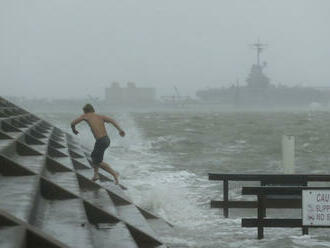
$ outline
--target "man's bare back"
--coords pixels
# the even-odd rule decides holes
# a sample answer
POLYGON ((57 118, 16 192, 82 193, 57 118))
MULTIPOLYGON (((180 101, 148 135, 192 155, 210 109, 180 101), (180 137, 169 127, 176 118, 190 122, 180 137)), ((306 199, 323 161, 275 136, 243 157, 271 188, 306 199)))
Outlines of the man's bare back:
POLYGON ((98 170, 99 166, 105 170, 114 176, 116 184, 118 184, 119 173, 113 170, 107 163, 103 162, 103 156, 105 151, 110 144, 110 139, 108 138, 105 126, 105 123, 111 123, 119 131, 119 135, 123 137, 125 136, 125 132, 121 129, 117 122, 108 116, 96 114, 94 109, 92 105, 86 104, 83 109, 84 113, 79 117, 71 122, 71 126, 73 133, 77 134, 80 133, 76 130, 75 126, 82 121, 86 121, 89 125, 94 136, 96 140, 95 144, 94 149, 91 155, 92 160, 94 169, 94 175, 92 179, 94 181, 99 179, 98 170))
MULTIPOLYGON (((125 136, 125 133, 114 120, 107 116, 97 114, 93 112, 89 112, 91 113, 86 113, 82 115, 73 121, 71 125, 73 127, 77 124, 82 121, 86 121, 88 123, 95 138, 96 139, 103 138, 101 137, 107 136, 106 128, 104 123, 110 123, 116 127, 118 130, 121 137, 125 136)), ((73 132, 78 135, 78 132, 74 127, 73 132)))

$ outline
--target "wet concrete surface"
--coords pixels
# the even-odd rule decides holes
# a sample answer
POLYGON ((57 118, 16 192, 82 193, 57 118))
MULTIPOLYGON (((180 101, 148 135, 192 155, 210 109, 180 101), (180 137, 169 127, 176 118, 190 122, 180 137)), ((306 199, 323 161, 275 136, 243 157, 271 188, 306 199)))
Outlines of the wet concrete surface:
POLYGON ((42 199, 41 203, 42 207, 38 215, 38 220, 36 226, 43 230, 43 231, 60 240, 68 245, 72 247, 80 248, 83 247, 90 248, 94 247, 91 240, 88 229, 86 227, 87 219, 80 199, 56 200, 48 200, 42 199))
POLYGON ((29 214, 31 209, 33 205, 33 199, 37 190, 35 186, 38 182, 38 176, 22 176, 18 177, 2 177, 0 181, 0 209, 8 211, 11 214, 25 221, 28 221, 29 214))
MULTIPOLYGON (((75 247, 93 248, 106 247, 141 248, 158 247, 162 244, 159 240, 155 231, 157 225, 151 223, 131 201, 125 194, 124 188, 114 184, 113 180, 105 171, 100 171, 101 180, 94 182, 90 180, 93 174, 93 169, 90 164, 90 150, 79 145, 74 137, 15 106, 0 97, 0 212, 0 248, 7 248, 24 246, 25 248, 46 247, 58 248, 75 247), (4 221, 7 217, 13 220, 9 221, 4 221)), ((155 217, 160 222, 167 223, 159 218, 155 217)))

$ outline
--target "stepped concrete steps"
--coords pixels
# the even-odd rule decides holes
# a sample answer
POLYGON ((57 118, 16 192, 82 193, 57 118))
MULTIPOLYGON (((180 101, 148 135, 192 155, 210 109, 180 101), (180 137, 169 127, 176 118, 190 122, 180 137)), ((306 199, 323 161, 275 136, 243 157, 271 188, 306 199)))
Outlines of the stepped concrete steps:
POLYGON ((1 245, 5 245, 11 247, 38 248, 69 248, 68 246, 58 240, 56 240, 52 237, 39 230, 35 227, 31 225, 0 209, 0 234, 1 238, 3 238, 5 243, 0 243, 1 245), (7 236, 1 234, 1 230, 6 230, 7 236), (13 239, 7 239, 12 237, 12 233, 14 232, 13 239))
POLYGON ((4 112, 8 114, 6 115, 8 115, 6 119, 11 120, 16 120, 23 117, 32 116, 28 113, 16 113, 16 114, 7 109, 4 109, 4 112))
POLYGON ((33 131, 34 135, 39 135, 37 136, 43 137, 49 139, 51 134, 51 130, 42 128, 40 126, 36 126, 32 128, 32 133, 33 131))
POLYGON ((39 177, 37 176, 19 176, 17 177, 1 177, 0 184, 0 209, 4 210, 22 220, 28 222, 29 217, 31 210, 33 207, 33 200, 37 191, 38 187, 39 177))
MULTIPOLYGON (((113 193, 129 201, 131 201, 131 200, 125 193, 125 189, 127 188, 123 188, 124 186, 122 184, 116 185, 112 179, 107 178, 108 179, 104 179, 100 178, 102 179, 97 182, 105 188, 109 190, 113 193)), ((107 177, 103 177, 105 178, 107 177)))
MULTIPOLYGON (((91 181, 91 179, 93 175, 93 171, 90 169, 78 169, 80 170, 75 169, 74 165, 73 167, 73 171, 74 169, 78 176, 79 175, 84 176, 86 179, 91 181)), ((95 183, 97 183, 96 181, 95 183)))
POLYGON ((27 115, 22 115, 20 116, 10 117, 5 119, 5 122, 10 125, 23 131, 28 129, 29 128, 34 125, 37 121, 36 121, 33 123, 29 122, 29 123, 22 121, 21 118, 27 115))
POLYGON ((73 171, 74 169, 74 167, 72 163, 71 158, 67 157, 55 157, 49 156, 49 158, 65 167, 73 171))
POLYGON ((85 199, 90 202, 94 205, 102 209, 107 212, 108 212, 117 217, 119 217, 117 208, 109 196, 108 192, 104 189, 100 188, 98 189, 82 191, 80 195, 85 199))
POLYGON ((86 227, 87 219, 85 215, 81 200, 77 198, 75 199, 49 200, 42 198, 40 211, 38 214, 39 219, 36 224, 37 227, 42 230, 46 233, 52 236, 56 239, 60 240, 66 244, 70 247, 74 247, 79 248, 83 247, 86 248, 94 248, 92 241, 90 237, 89 231, 86 227))
POLYGON ((84 201, 87 217, 89 220, 89 227, 92 234, 97 230, 98 231, 96 235, 93 235, 94 245, 97 247, 139 247, 144 248, 149 247, 148 243, 157 244, 157 245, 161 244, 158 240, 146 234, 141 230, 127 223, 123 223, 120 219, 113 215, 94 205, 87 201, 84 201), (98 238, 102 238, 100 244, 100 239, 99 241, 98 238), (98 230, 102 230, 101 232, 98 230))
POLYGON ((111 199, 107 190, 104 189, 94 182, 90 180, 84 176, 80 174, 77 174, 77 177, 80 189, 80 193, 81 197, 90 202, 94 205, 106 211, 107 211, 116 216, 118 216, 118 211, 115 205, 111 199))
MULTIPOLYGON (((76 170, 76 173, 81 175, 90 180, 92 179, 90 178, 92 178, 94 174, 93 169, 78 169, 80 170, 76 170)), ((103 180, 107 180, 107 182, 109 182, 113 183, 113 180, 107 179, 103 179, 101 175, 101 170, 103 169, 99 169, 99 173, 101 177, 101 179, 94 182, 97 184, 101 186, 101 184, 103 180)), ((111 184, 112 187, 115 184, 111 184)))
POLYGON ((21 132, 7 132, 1 131, 1 128, 0 131, 0 140, 2 139, 6 140, 4 139, 14 139, 18 137, 21 132))
POLYGON ((0 128, 2 132, 21 132, 23 131, 19 128, 17 128, 10 124, 8 120, 6 119, 7 120, 2 120, 0 124, 1 126, 1 128, 0 128))
POLYGON ((22 237, 25 230, 23 227, 19 226, 0 226, 0 247, 3 248, 13 248, 22 247, 23 242, 23 238, 22 237))
MULTIPOLYGON (((7 142, 1 142, 1 146, 0 149, 4 149, 6 146, 11 144, 16 141, 16 142, 23 143, 23 147, 24 145, 28 145, 25 140, 25 133, 22 131, 12 126, 6 124, 7 126, 6 125, 7 130, 12 130, 10 131, 5 131, 5 133, 8 139, 4 139, 0 141, 6 140, 5 141, 7 142)), ((27 127, 26 131, 30 130, 32 127, 32 126, 28 128, 27 127)), ((1 132, 3 132, 2 130, 1 132)))
MULTIPOLYGON (((107 212, 87 201, 84 201, 85 208, 87 208, 86 212, 89 217, 90 222, 97 225, 100 223, 105 224, 112 223, 120 221, 124 221, 111 214, 107 212)), ((41 186, 42 195, 47 199, 53 199, 51 200, 58 199, 69 199, 76 198, 78 197, 68 190, 61 187, 57 185, 50 181, 43 179, 41 186)), ((134 240, 143 244, 141 247, 158 247, 162 242, 155 238, 148 233, 131 223, 127 223, 125 220, 127 226, 131 233, 134 233, 134 240)), ((118 199, 116 202, 118 203, 118 199)))
POLYGON ((56 134, 54 134, 54 130, 51 134, 50 138, 55 141, 62 144, 66 144, 66 141, 64 136, 56 134))
POLYGON ((150 226, 153 230, 157 230, 157 233, 161 234, 162 236, 165 235, 169 236, 169 235, 173 233, 173 225, 166 221, 165 221, 159 217, 152 213, 140 207, 137 207, 138 209, 144 217, 149 224, 150 226))
POLYGON ((37 150, 37 146, 35 149, 32 145, 29 145, 25 142, 18 139, 17 139, 15 143, 16 147, 16 153, 22 156, 37 155, 41 155, 39 156, 45 155, 45 151, 41 150, 37 150))
POLYGON ((91 226, 90 229, 92 234, 95 247, 107 247, 130 248, 139 248, 131 234, 124 223, 121 222, 110 225, 108 224, 102 224, 95 226, 97 227, 91 226))
POLYGON ((47 134, 48 133, 42 133, 37 131, 36 128, 37 127, 32 127, 27 133, 36 138, 46 143, 47 144, 49 140, 49 138, 47 134))
POLYGON ((93 188, 97 188, 101 187, 106 190, 106 191, 108 195, 116 205, 123 205, 132 204, 131 200, 124 194, 123 190, 120 189, 120 186, 116 185, 113 181, 104 176, 100 173, 101 179, 94 182, 89 179, 93 176, 93 172, 89 170, 80 170, 77 174, 79 180, 79 177, 83 179, 88 180, 94 185, 97 185, 93 188))
MULTIPOLYGON (((59 149, 63 149, 67 147, 65 142, 56 140, 52 138, 49 138, 49 146, 52 148, 61 150, 59 149)), ((67 153, 67 151, 64 152, 67 153)))
MULTIPOLYGON (((70 155, 67 147, 63 147, 65 148, 57 148, 56 150, 64 154, 68 157, 70 157, 70 155)), ((66 145, 66 143, 62 143, 65 145, 66 145)))
POLYGON ((126 225, 129 230, 135 241, 138 245, 138 247, 145 248, 157 248, 162 247, 162 241, 161 241, 157 238, 155 236, 151 236, 140 230, 134 226, 130 224, 126 223, 126 225))
POLYGON ((162 220, 158 218, 150 218, 146 220, 150 226, 153 230, 157 230, 157 233, 160 234, 162 235, 160 236, 164 236, 164 235, 168 236, 172 234, 173 234, 173 232, 172 225, 171 225, 163 220, 162 220))
POLYGON ((4 108, 0 108, 4 111, 2 112, 9 117, 19 116, 23 114, 27 114, 23 112, 19 112, 15 111, 18 110, 14 107, 6 107, 4 108))
MULTIPOLYGON (((17 139, 16 140, 23 144, 25 147, 32 148, 32 150, 33 150, 38 153, 44 155, 47 153, 48 146, 47 144, 43 142, 38 139, 36 139, 31 136, 24 134, 24 135, 20 137, 17 139)), ((26 153, 23 155, 27 155, 30 153, 26 153)))
POLYGON ((89 172, 91 168, 92 168, 89 163, 87 159, 85 157, 83 158, 78 158, 80 159, 74 158, 72 158, 72 163, 76 171, 85 170, 89 170, 89 172))
POLYGON ((0 133, 1 133, 3 138, 1 139, 15 139, 19 138, 22 134, 22 131, 18 130, 12 131, 5 131, 1 129, 0 128, 0 133))
POLYGON ((75 195, 79 195, 80 193, 80 191, 78 183, 76 176, 74 172, 48 172, 48 171, 44 173, 44 177, 46 178, 50 181, 58 185, 75 194, 75 195))
POLYGON ((32 134, 30 134, 31 130, 31 129, 27 132, 25 132, 25 137, 24 135, 25 141, 26 143, 30 145, 41 145, 48 146, 48 140, 44 138, 45 139, 38 137, 36 137, 32 134))
POLYGON ((0 153, 1 151, 2 150, 10 145, 13 141, 12 139, 0 139, 0 153))
MULTIPOLYGON (((129 203, 131 203, 131 201, 125 194, 120 185, 116 185, 113 180, 104 175, 107 172, 104 172, 100 171, 101 169, 99 170, 100 179, 94 182, 96 184, 108 190, 109 194, 113 194, 117 196, 123 201, 129 203)), ((86 178, 91 179, 93 175, 93 171, 89 170, 80 170, 75 172, 78 174, 85 177, 86 178)))
POLYGON ((39 152, 44 155, 48 152, 47 151, 48 148, 46 144, 38 145, 40 144, 28 144, 29 146, 30 147, 35 150, 39 152))
POLYGON ((74 138, 72 138, 68 135, 66 135, 66 138, 69 148, 73 150, 78 150, 83 151, 80 145, 79 146, 79 142, 74 138))
POLYGON ((68 151, 71 157, 77 159, 86 159, 84 153, 79 149, 75 149, 77 148, 73 149, 69 147, 71 146, 67 147, 69 148, 68 151))
POLYGON ((0 199, 6 199, 6 201, 0 201, 0 239, 5 238, 7 247, 43 248, 84 247, 135 247, 144 248, 165 247, 157 237, 159 232, 153 230, 149 219, 161 219, 134 205, 125 194, 124 187, 115 185, 110 175, 104 171, 100 172, 100 179, 97 183, 90 180, 93 174, 90 155, 91 150, 81 145, 75 137, 23 110, 0 97, 0 199), (11 233, 15 232, 18 237, 13 240, 9 239, 11 233))
POLYGON ((48 155, 52 157, 69 157, 69 155, 66 148, 60 148, 49 145, 48 148, 48 155))
POLYGON ((146 248, 149 247, 156 247, 162 244, 158 239, 146 233, 138 227, 134 226, 129 223, 128 223, 123 220, 121 220, 115 216, 94 205, 87 201, 84 201, 84 203, 89 221, 100 229, 103 225, 109 226, 110 224, 111 228, 115 222, 116 223, 120 221, 125 222, 125 224, 127 228, 133 237, 139 248, 140 247, 146 248))
POLYGON ((44 166, 45 161, 45 157, 43 156, 25 156, 13 155, 15 156, 11 157, 11 160, 16 163, 27 169, 36 174, 41 174, 41 172, 44 166))
POLYGON ((23 115, 19 117, 10 118, 11 124, 16 127, 18 128, 22 128, 22 129, 26 128, 30 128, 29 127, 34 125, 37 121, 37 120, 34 121, 28 120, 28 116, 30 115, 23 115))
POLYGON ((6 154, 0 154, 0 175, 7 176, 22 176, 35 175, 36 173, 29 169, 23 166, 13 159, 13 156, 11 157, 6 156, 6 154))
MULTIPOLYGON (((156 216, 141 208, 137 208, 136 206, 132 205, 129 199, 123 195, 120 189, 118 194, 115 194, 113 189, 118 187, 117 185, 113 184, 111 188, 111 191, 105 190, 100 194, 99 185, 102 186, 102 184, 94 183, 92 185, 88 185, 91 190, 87 191, 87 186, 81 194, 84 198, 90 201, 99 207, 105 210, 115 214, 119 216, 127 222, 133 225, 138 227, 146 233, 151 235, 155 235, 155 230, 158 228, 166 229, 166 233, 168 233, 171 226, 163 220, 156 216), (108 201, 107 196, 109 197, 110 194, 115 200, 116 204, 114 204, 112 200, 108 201), (104 203, 110 204, 108 207, 104 208, 104 203), (150 222, 149 226, 149 220, 151 218, 155 220, 150 222), (110 205, 110 210, 108 209, 110 205), (133 222, 130 220, 134 220, 133 222), (163 223, 163 225, 160 224, 163 223)), ((85 174, 84 176, 80 175, 83 178, 87 179, 85 174)))
POLYGON ((139 228, 139 229, 152 236, 156 236, 155 232, 152 230, 150 226, 146 220, 142 215, 137 208, 137 207, 132 204, 128 204, 130 205, 121 205, 117 206, 118 212, 120 217, 128 223, 129 223, 134 226, 139 228))
POLYGON ((52 173, 59 172, 72 172, 73 170, 72 164, 69 164, 69 162, 66 158, 65 160, 68 164, 69 165, 62 164, 60 160, 59 162, 59 159, 53 158, 49 156, 46 156, 45 161, 45 166, 48 171, 52 173))

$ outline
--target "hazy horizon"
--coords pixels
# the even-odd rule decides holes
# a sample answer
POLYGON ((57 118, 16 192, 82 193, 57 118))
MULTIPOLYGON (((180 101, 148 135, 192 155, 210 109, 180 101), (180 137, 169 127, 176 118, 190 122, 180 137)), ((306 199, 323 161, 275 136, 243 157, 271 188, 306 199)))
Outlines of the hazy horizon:
POLYGON ((0 78, 2 95, 34 97, 72 98, 82 98, 88 95, 104 98, 104 88, 116 81, 125 86, 128 81, 135 82, 138 87, 156 87, 158 96, 174 94, 174 85, 178 88, 181 94, 194 96, 196 90, 215 87, 229 86, 237 80, 244 85, 251 66, 256 60, 256 53, 249 45, 259 40, 268 45, 260 57, 269 64, 264 71, 274 84, 330 87, 330 72, 328 64, 330 60, 330 31, 328 27, 330 23, 330 0, 299 0, 283 1, 242 0, 226 1, 222 0, 194 1, 183 0, 179 1, 109 1, 101 0, 96 2, 72 0, 42 1, 7 0, 0 2, 0 78))

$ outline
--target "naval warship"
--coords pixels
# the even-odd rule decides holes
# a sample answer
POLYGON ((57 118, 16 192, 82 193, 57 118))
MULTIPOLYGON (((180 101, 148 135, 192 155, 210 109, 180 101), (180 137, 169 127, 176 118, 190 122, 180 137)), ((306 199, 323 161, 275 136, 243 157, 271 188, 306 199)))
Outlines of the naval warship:
POLYGON ((267 45, 258 41, 251 45, 257 52, 257 59, 255 64, 253 64, 246 80, 246 84, 241 86, 238 82, 229 87, 215 88, 197 91, 196 95, 202 102, 211 103, 227 104, 236 106, 247 107, 251 106, 258 107, 290 106, 295 107, 301 107, 314 105, 327 106, 330 98, 330 90, 327 88, 317 88, 297 86, 293 87, 272 84, 270 79, 265 74, 263 70, 267 66, 266 62, 260 63, 260 56, 262 52, 267 45))

